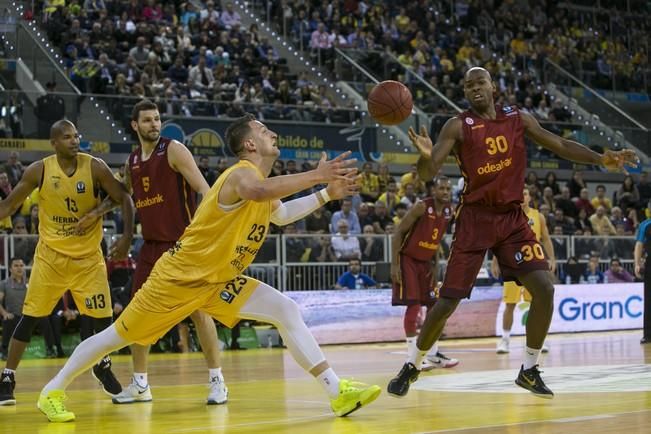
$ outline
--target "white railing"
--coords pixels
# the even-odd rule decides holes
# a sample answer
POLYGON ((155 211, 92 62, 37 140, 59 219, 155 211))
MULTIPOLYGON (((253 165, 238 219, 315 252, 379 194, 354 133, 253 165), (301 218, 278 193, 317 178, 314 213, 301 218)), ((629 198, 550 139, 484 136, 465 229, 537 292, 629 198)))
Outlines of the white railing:
MULTIPOLYGON (((311 250, 323 248, 333 236, 332 234, 292 234, 290 235, 270 235, 264 243, 253 264, 247 269, 246 274, 263 281, 283 291, 332 289, 340 275, 348 269, 348 261, 340 260, 317 262, 311 250)), ((589 255, 596 254, 600 259, 600 269, 607 270, 611 257, 618 257, 626 269, 633 271, 633 251, 635 240, 633 236, 552 236, 555 254, 559 265, 557 272, 561 270, 569 257, 575 256, 582 262, 587 262, 589 255)), ((21 235, 5 234, 0 236, 0 278, 6 278, 10 260, 17 255, 25 261, 27 270, 31 270, 34 251, 38 239, 38 235, 21 235)), ((367 238, 371 238, 378 243, 373 258, 362 257, 362 271, 369 275, 377 278, 378 282, 385 284, 389 282, 389 266, 391 255, 391 241, 389 235, 356 235, 363 250, 367 238)), ((443 257, 448 257, 452 235, 447 234, 440 244, 443 257)), ((118 236, 105 229, 105 242, 108 247, 118 236)), ((137 235, 134 239, 134 256, 141 243, 141 238, 137 235)), ((446 260, 441 260, 440 277, 446 265, 446 260)), ((489 270, 488 260, 486 260, 483 269, 489 270)))

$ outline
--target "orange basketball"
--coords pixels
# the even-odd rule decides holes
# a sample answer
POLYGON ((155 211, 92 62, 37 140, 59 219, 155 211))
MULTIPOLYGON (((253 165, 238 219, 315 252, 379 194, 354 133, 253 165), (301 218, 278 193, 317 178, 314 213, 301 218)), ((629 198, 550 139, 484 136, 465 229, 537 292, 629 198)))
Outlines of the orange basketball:
POLYGON ((379 123, 385 125, 396 125, 404 121, 411 113, 413 106, 412 96, 408 88, 403 84, 399 82, 391 80, 386 80, 376 85, 370 92, 368 96, 368 111, 373 118, 379 123))

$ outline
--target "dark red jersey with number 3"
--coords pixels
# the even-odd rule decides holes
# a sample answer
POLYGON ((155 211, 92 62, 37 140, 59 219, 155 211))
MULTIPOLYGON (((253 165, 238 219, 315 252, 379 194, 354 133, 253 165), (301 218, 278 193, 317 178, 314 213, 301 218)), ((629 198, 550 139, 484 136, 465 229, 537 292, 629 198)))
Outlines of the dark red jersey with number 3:
POLYGON ((465 182, 461 203, 481 205, 489 207, 502 206, 522 201, 526 160, 526 147, 524 139, 524 127, 517 107, 495 105, 497 116, 495 120, 484 119, 469 110, 458 115, 462 122, 463 134, 463 141, 457 150, 457 158, 465 182))

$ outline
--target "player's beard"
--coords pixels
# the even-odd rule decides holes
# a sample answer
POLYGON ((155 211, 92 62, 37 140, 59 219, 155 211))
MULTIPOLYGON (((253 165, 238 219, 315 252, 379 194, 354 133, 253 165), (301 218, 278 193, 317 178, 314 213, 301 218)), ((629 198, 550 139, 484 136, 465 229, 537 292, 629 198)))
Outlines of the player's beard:
POLYGON ((145 140, 151 142, 156 142, 159 140, 160 136, 160 132, 145 131, 141 130, 139 132, 141 137, 145 140))

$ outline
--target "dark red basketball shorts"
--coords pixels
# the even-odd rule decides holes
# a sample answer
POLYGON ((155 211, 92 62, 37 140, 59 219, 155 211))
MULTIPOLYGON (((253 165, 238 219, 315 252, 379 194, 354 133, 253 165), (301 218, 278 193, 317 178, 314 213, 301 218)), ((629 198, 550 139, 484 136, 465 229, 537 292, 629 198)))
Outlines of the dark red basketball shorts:
POLYGON ((504 280, 513 280, 534 270, 548 270, 548 264, 541 246, 530 227, 526 216, 518 204, 510 206, 495 208, 473 205, 463 205, 459 211, 456 222, 456 226, 445 276, 440 295, 451 298, 466 298, 470 296, 477 275, 483 263, 486 252, 489 248, 497 258, 504 280))
POLYGON ((393 282, 392 305, 433 305, 436 299, 434 288, 432 288, 431 273, 432 266, 430 261, 423 261, 417 260, 400 253, 399 257, 401 273, 401 282, 393 282))
POLYGON ((139 253, 133 278, 131 294, 132 297, 143 285, 149 276, 156 262, 162 255, 166 251, 175 245, 175 242, 145 241, 139 253))

